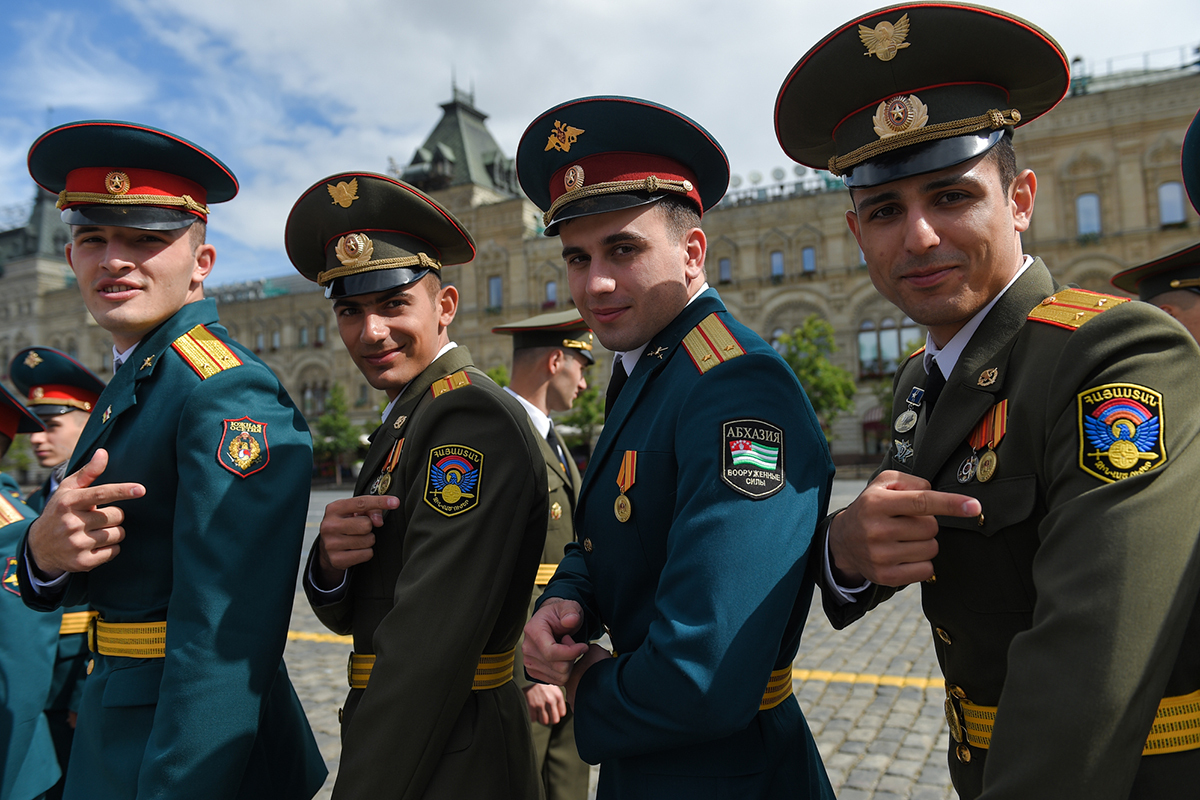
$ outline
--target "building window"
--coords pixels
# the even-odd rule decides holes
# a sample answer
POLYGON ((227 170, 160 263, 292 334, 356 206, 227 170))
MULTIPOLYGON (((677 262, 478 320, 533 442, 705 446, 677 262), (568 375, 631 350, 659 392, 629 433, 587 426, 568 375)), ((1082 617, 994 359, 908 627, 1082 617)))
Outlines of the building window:
POLYGON ((784 260, 782 251, 777 250, 770 253, 770 273, 772 280, 777 281, 783 278, 784 274, 784 260))
POLYGON ((261 352, 264 348, 264 334, 261 332, 257 332, 255 336, 255 352, 261 352))
POLYGON ((275 330, 271 332, 271 347, 272 351, 280 350, 281 345, 281 334, 279 330, 275 330))
POLYGON ((807 274, 816 273, 816 268, 815 247, 811 246, 802 247, 801 256, 802 254, 802 271, 807 274))
POLYGON ((718 263, 719 267, 719 282, 723 284, 732 283, 732 268, 731 259, 726 257, 727 258, 720 258, 718 263))
POLYGON ((906 317, 899 324, 891 317, 884 319, 877 324, 871 320, 865 320, 860 325, 858 335, 858 351, 861 377, 883 377, 893 373, 908 353, 918 348, 922 341, 921 331, 914 321, 906 317))
POLYGON ((298 334, 298 347, 307 347, 309 344, 309 329, 306 327, 300 327, 298 334))
POLYGON ((490 310, 499 310, 503 304, 502 276, 490 276, 488 279, 488 299, 487 308, 490 310))
POLYGON ((552 308, 556 306, 558 301, 557 296, 557 282, 552 280, 545 283, 545 299, 543 303, 543 308, 552 308))
POLYGON ((1078 196, 1076 201, 1077 235, 1081 238, 1096 238, 1101 234, 1101 225, 1100 202, 1097 193, 1086 193, 1078 196))
POLYGON ((364 407, 368 405, 370 397, 370 387, 366 384, 360 384, 360 390, 358 399, 356 405, 359 407, 364 407))
POLYGON ((1160 222, 1162 227, 1184 224, 1186 220, 1185 214, 1184 191, 1180 182, 1168 182, 1160 185, 1158 189, 1158 199, 1160 222))
POLYGON ((326 343, 326 329, 324 324, 320 324, 316 326, 315 335, 314 346, 321 347, 326 343))

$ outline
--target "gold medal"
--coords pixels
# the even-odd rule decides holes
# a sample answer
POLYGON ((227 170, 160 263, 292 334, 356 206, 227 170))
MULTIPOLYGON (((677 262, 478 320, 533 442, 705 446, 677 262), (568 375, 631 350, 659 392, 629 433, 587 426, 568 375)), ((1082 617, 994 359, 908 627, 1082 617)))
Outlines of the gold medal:
POLYGON ((615 515, 618 520, 623 523, 627 522, 630 518, 632 513, 631 504, 627 496, 622 492, 616 500, 614 504, 615 515))
POLYGON ((998 463, 998 459, 994 450, 990 449, 980 457, 977 472, 977 477, 980 482, 987 482, 993 477, 998 463))
POLYGON ((380 477, 375 488, 375 494, 380 495, 385 494, 390 487, 391 481, 391 473, 383 473, 380 477))
MULTIPOLYGON (((981 482, 987 482, 994 476, 998 463, 998 458, 995 449, 1006 434, 1007 422, 1007 398, 994 405, 983 417, 970 434, 968 441, 974 453, 967 459, 973 462, 972 477, 976 477, 981 482), (977 451, 985 446, 989 449, 981 456, 976 456, 977 451)), ((959 481, 963 483, 969 482, 970 478, 964 479, 964 474, 967 464, 965 461, 959 472, 959 481)))
POLYGON ((383 467, 381 475, 377 479, 373 487, 373 493, 379 495, 385 494, 390 487, 392 480, 392 473, 398 464, 399 459, 405 439, 401 438, 394 445, 383 467))
POLYGON ((616 518, 623 523, 627 522, 630 518, 632 513, 631 503, 626 493, 636 481, 636 468, 637 452, 631 450, 624 453, 618 475, 617 482, 620 493, 614 504, 614 510, 616 518))

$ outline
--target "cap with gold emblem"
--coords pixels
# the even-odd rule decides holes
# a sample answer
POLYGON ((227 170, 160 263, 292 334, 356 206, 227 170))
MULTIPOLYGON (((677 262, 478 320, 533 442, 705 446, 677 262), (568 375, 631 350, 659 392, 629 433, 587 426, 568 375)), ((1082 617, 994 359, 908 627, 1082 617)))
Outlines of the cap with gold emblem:
POLYGON ((575 350, 591 365, 595 362, 593 353, 594 335, 582 318, 578 310, 572 309, 565 311, 539 315, 525 320, 492 328, 492 333, 513 335, 514 350, 542 347, 563 347, 575 350))
POLYGON ((963 163, 989 150, 1009 131, 1046 113, 1064 97, 1069 87, 1069 64, 1060 46, 1040 28, 1003 12, 962 3, 908 3, 880 9, 846 23, 820 41, 794 66, 779 91, 775 109, 776 135, 785 152, 797 162, 841 176, 849 188, 873 186, 963 163))
POLYGON ((418 189, 394 178, 365 171, 334 174, 313 185, 300 196, 289 215, 285 231, 286 250, 292 263, 302 275, 324 287, 327 299, 372 293, 405 286, 444 266, 465 263, 474 259, 475 245, 469 233, 452 214, 418 189))
POLYGON ((569 219, 651 204, 671 195, 689 199, 700 214, 720 201, 728 187, 729 165, 723 149, 707 131, 691 119, 667 107, 644 100, 613 96, 598 96, 572 100, 545 111, 528 126, 519 143, 516 160, 517 173, 525 193, 544 213, 545 235, 555 236, 559 224, 569 219))
POLYGON ((11 440, 18 434, 35 432, 45 430, 45 426, 40 419, 32 414, 7 388, 0 384, 0 433, 11 440))
POLYGON ((1191 123, 1184 139, 1181 156, 1181 170, 1183 175, 1185 187, 1193 207, 1200 213, 1200 112, 1198 112, 1191 123))
POLYGON ((43 419, 78 410, 90 413, 105 387, 104 381, 68 354, 49 347, 31 347, 16 353, 8 369, 13 383, 21 394, 25 395, 27 404, 35 415, 43 419))
POLYGON ((208 204, 231 200, 238 192, 238 181, 230 169, 204 149, 174 134, 136 123, 102 120, 72 122, 50 129, 35 141, 28 154, 28 169, 37 185, 58 195, 63 221, 70 225, 116 226, 150 230, 171 230, 187 227, 198 220, 207 221, 208 204))

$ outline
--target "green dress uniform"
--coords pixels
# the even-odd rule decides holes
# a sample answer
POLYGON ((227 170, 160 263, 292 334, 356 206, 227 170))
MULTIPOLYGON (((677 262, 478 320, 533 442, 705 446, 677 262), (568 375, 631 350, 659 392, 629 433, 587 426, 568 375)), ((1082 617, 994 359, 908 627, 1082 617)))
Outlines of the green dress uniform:
POLYGON ((345 595, 331 603, 316 590, 310 577, 316 546, 310 556, 304 585, 317 616, 335 633, 353 635, 355 656, 375 656, 365 688, 351 688, 342 713, 343 747, 334 797, 524 798, 542 795, 530 745, 528 713, 523 693, 511 679, 497 687, 475 690, 486 655, 508 654, 508 670, 524 621, 547 526, 546 468, 524 409, 473 366, 467 348, 455 347, 436 360, 406 387, 374 437, 355 488, 355 495, 384 490, 379 478, 386 474, 386 492, 399 498, 401 507, 388 513, 376 536, 372 559, 349 570, 345 595), (453 469, 461 472, 462 499, 447 491, 453 469))
POLYGON ((75 472, 103 447, 110 457, 100 482, 138 482, 146 487, 145 497, 121 502, 126 535, 117 558, 87 573, 70 574, 63 592, 39 594, 25 581, 21 588, 26 604, 42 610, 88 602, 104 623, 143 623, 130 629, 115 625, 112 636, 152 637, 144 623, 166 624, 160 651, 149 657, 116 655, 98 630, 94 668, 85 684, 64 796, 98 798, 172 797, 309 798, 317 791, 327 772, 282 661, 305 520, 311 463, 311 441, 305 422, 267 366, 228 336, 219 324, 214 300, 201 300, 186 305, 140 342, 103 392, 74 452, 69 472, 75 472))

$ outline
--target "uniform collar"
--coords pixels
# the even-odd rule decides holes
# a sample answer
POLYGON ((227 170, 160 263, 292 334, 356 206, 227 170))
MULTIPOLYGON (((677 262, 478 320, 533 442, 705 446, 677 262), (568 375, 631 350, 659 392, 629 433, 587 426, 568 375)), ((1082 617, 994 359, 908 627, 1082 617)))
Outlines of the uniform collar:
MULTIPOLYGON (((407 384, 397 393, 396 397, 389 402, 384 409, 381 416, 381 423, 386 421, 397 402, 403 394, 407 384)), ((456 342, 450 341, 440 349, 435 357, 434 361, 457 346, 456 342)))
MULTIPOLYGON (((627 376, 631 375, 638 361, 649 345, 649 341, 639 347, 631 350, 617 353, 621 358, 621 364, 625 368, 627 376)), ((685 305, 685 309, 698 299, 711 287, 706 280, 699 289, 690 297, 685 305)))
POLYGON ((527 412, 531 420, 534 427, 544 439, 550 431, 551 421, 549 417, 526 399, 506 386, 502 389, 517 400, 527 412))

